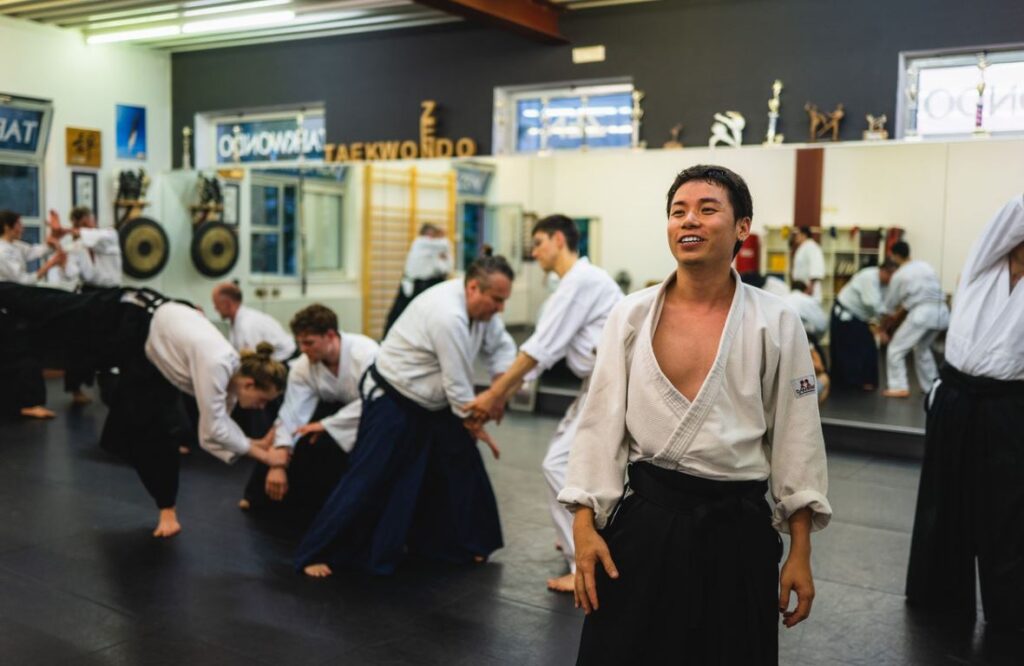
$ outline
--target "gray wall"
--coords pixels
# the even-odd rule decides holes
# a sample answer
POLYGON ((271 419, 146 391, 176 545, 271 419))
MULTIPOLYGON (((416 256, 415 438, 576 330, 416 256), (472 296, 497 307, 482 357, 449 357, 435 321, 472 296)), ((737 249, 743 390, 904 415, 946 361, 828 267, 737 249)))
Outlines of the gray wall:
POLYGON ((646 95, 642 136, 652 148, 663 144, 672 125, 682 121, 685 145, 706 144, 714 112, 734 108, 747 116, 747 143, 763 140, 771 81, 780 77, 786 84, 779 130, 790 140, 804 140, 808 127, 803 105, 810 100, 826 110, 843 101, 847 112, 841 138, 860 139, 865 113, 887 113, 894 128, 898 55, 899 51, 1024 42, 1024 3, 1020 0, 861 0, 663 0, 653 3, 568 12, 561 25, 574 46, 605 44, 608 56, 604 63, 572 65, 569 46, 542 46, 510 33, 466 24, 175 54, 172 60, 173 133, 175 164, 180 160, 180 131, 197 112, 314 102, 325 103, 328 141, 341 142, 416 138, 420 100, 436 99, 441 105, 439 134, 475 137, 482 153, 490 152, 493 87, 593 78, 630 77, 646 95))

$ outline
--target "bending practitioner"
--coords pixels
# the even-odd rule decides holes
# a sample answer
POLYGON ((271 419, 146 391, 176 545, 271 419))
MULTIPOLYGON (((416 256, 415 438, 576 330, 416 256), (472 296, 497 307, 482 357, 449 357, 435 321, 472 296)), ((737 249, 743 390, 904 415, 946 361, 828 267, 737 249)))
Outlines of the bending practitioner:
POLYGON ((171 537, 181 531, 176 512, 179 456, 173 433, 181 426, 175 406, 182 392, 195 397, 199 410, 198 434, 201 447, 228 464, 245 455, 272 466, 287 463, 287 449, 268 450, 274 437, 273 429, 261 440, 249 440, 229 415, 234 405, 259 409, 284 389, 286 368, 270 357, 272 349, 265 344, 241 357, 198 310, 148 290, 110 289, 83 295, 0 283, 0 308, 31 326, 34 343, 95 359, 97 369, 116 367, 120 370, 100 440, 102 448, 132 463, 160 511, 154 537, 171 537))
POLYGON ((668 192, 667 239, 678 268, 662 285, 631 294, 613 310, 606 325, 560 500, 573 510, 577 560, 576 599, 586 613, 578 664, 678 663, 682 651, 693 664, 777 664, 778 615, 789 628, 809 617, 814 590, 810 564, 810 532, 830 522, 825 454, 807 338, 798 316, 778 298, 743 283, 729 265, 749 232, 752 213, 750 193, 741 177, 722 167, 697 165, 680 173, 668 192), (779 576, 782 542, 776 530, 790 533, 790 552, 779 576), (764 498, 770 481, 774 512, 764 498), (789 610, 791 591, 797 592, 797 608, 789 610))
POLYGON ((946 342, 946 362, 930 398, 926 429, 925 454, 919 489, 907 579, 907 596, 909 604, 974 622, 977 607, 975 570, 980 578, 981 602, 988 627, 1024 632, 1024 399, 1024 200, 1020 194, 1007 203, 983 231, 967 258, 959 283, 946 342))
POLYGON ((477 258, 468 268, 465 279, 453 279, 429 289, 412 302, 384 339, 377 360, 360 383, 363 409, 350 464, 299 546, 295 565, 311 577, 329 576, 335 566, 351 566, 379 574, 392 573, 405 552, 454 563, 482 561, 503 544, 495 497, 474 440, 481 439, 499 454, 488 434, 462 408, 474 398, 473 361, 479 354, 493 377, 506 371, 515 359, 516 347, 498 315, 510 294, 514 273, 503 256, 477 258))
POLYGON ((572 593, 575 568, 575 555, 572 545, 572 516, 556 499, 564 485, 570 447, 575 436, 581 407, 586 397, 588 379, 593 369, 597 344, 611 308, 622 299, 622 290, 606 272, 578 255, 580 233, 574 221, 563 215, 552 215, 537 222, 532 229, 532 255, 542 270, 555 273, 559 279, 557 289, 545 302, 534 333, 522 346, 512 366, 464 408, 468 412, 473 412, 485 420, 495 407, 506 403, 528 373, 538 374, 565 357, 571 371, 583 380, 583 386, 556 429, 543 462, 543 469, 549 492, 549 505, 556 532, 556 542, 571 569, 568 574, 548 580, 548 588, 572 593))
POLYGON ((358 386, 361 378, 376 358, 379 348, 376 342, 363 335, 339 331, 336 313, 323 305, 313 304, 297 312, 289 324, 303 354, 290 367, 283 404, 276 417, 274 447, 289 450, 292 454, 287 466, 269 467, 257 464, 247 485, 241 507, 263 509, 276 508, 304 524, 308 524, 330 494, 347 465, 348 456, 354 447, 362 406, 358 386))
POLYGON ((880 266, 869 266, 858 271, 840 291, 833 306, 830 325, 830 341, 832 381, 836 384, 871 391, 877 389, 879 378, 879 365, 878 348, 872 328, 881 316, 884 293, 898 265, 889 259, 880 266))

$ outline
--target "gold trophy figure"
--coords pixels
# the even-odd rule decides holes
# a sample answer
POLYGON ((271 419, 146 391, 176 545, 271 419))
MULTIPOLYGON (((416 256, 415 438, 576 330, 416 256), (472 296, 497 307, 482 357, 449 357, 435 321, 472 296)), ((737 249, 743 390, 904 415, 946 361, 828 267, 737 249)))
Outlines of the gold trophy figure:
POLYGON ((783 81, 776 79, 772 86, 773 96, 768 102, 769 113, 768 116, 768 128, 764 145, 775 145, 780 144, 784 141, 784 136, 780 134, 776 134, 780 108, 781 104, 780 96, 783 88, 783 81))

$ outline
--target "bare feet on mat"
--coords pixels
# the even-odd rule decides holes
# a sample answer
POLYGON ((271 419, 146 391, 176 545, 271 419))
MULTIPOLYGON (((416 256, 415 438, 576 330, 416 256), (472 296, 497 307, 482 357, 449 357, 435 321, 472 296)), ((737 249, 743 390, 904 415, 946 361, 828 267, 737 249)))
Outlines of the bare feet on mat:
POLYGON ((72 396, 71 403, 74 405, 86 405, 92 403, 92 398, 82 391, 81 390, 72 392, 72 396))
POLYGON ((324 578, 329 577, 333 573, 330 567, 326 564, 312 564, 303 568, 305 575, 315 578, 324 578))
POLYGON ((23 416, 36 419, 50 419, 56 416, 54 412, 38 404, 37 406, 21 408, 20 413, 23 416))
POLYGON ((476 555, 472 557, 475 564, 482 564, 487 562, 488 558, 485 556, 480 555, 476 555))
POLYGON ((178 451, 180 455, 188 455, 191 453, 191 449, 189 447, 182 445, 178 446, 178 451))
POLYGON ((244 511, 248 511, 251 507, 251 502, 247 499, 244 498, 238 501, 238 508, 244 511))
POLYGON ((560 577, 549 579, 547 582, 547 588, 552 591, 570 593, 574 592, 575 586, 575 573, 568 573, 560 577))
POLYGON ((910 398, 910 390, 899 390, 887 389, 881 392, 884 397, 895 398, 910 398))
POLYGON ((153 537, 160 538, 169 538, 174 536, 181 532, 181 527, 177 519, 176 510, 173 508, 169 509, 160 509, 159 521, 157 526, 153 533, 153 537))

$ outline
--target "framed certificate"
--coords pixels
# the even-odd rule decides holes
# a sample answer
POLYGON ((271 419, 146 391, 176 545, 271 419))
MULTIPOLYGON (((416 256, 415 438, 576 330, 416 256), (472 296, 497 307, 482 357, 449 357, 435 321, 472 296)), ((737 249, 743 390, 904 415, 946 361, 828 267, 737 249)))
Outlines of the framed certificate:
POLYGON ((95 214, 98 208, 98 181, 97 174, 93 172, 73 171, 71 175, 72 177, 71 189, 72 193, 72 206, 87 206, 95 214))

